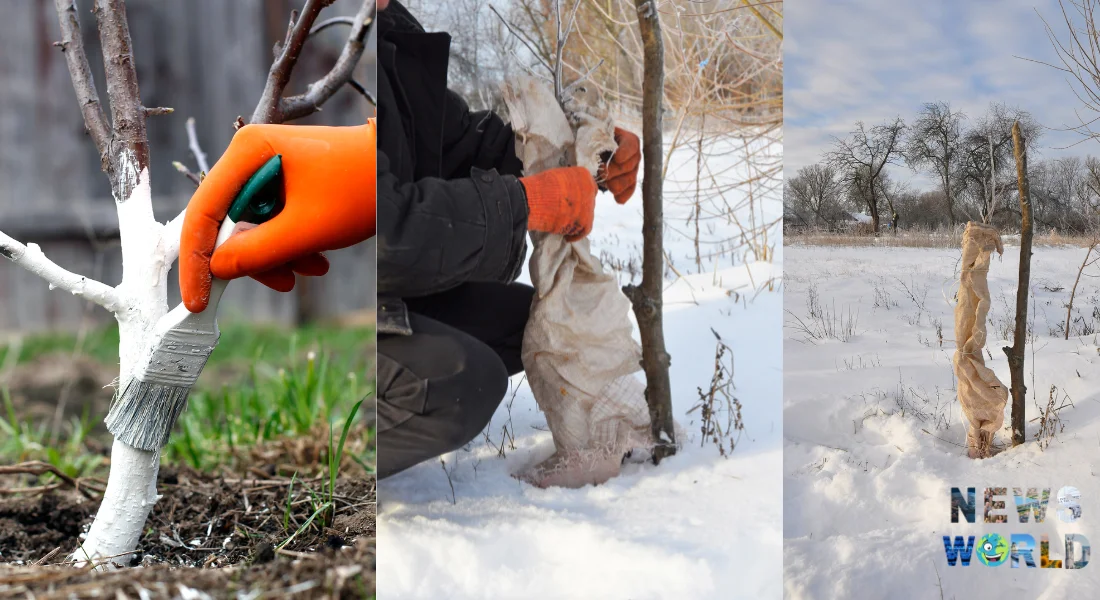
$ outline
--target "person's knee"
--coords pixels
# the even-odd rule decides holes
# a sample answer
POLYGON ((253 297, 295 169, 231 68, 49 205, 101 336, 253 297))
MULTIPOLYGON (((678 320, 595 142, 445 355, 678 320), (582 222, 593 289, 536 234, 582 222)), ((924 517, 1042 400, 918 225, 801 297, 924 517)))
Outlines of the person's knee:
POLYGON ((490 350, 486 349, 485 355, 481 360, 471 361, 462 372, 461 376, 450 382, 445 390, 434 390, 433 395, 440 394, 449 405, 443 409, 441 433, 440 441, 449 451, 461 448, 474 439, 485 429, 508 390, 508 374, 501 360, 490 350))

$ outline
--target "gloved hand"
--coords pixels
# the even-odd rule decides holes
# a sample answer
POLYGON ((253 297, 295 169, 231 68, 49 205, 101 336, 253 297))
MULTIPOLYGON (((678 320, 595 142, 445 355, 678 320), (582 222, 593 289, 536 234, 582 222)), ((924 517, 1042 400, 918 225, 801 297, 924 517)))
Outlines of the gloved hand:
POLYGON ((638 168, 641 160, 640 141, 636 135, 617 126, 614 130, 614 138, 618 146, 608 162, 601 166, 597 174, 597 179, 612 193, 619 204, 623 204, 629 200, 635 191, 638 168))
POLYGON ((529 213, 528 218, 528 230, 552 233, 566 236, 567 241, 573 242, 586 237, 592 228, 597 184, 588 170, 582 167, 560 167, 519 179, 526 192, 529 213))
POLYGON ((278 291, 289 291, 294 287, 295 274, 319 276, 328 272, 328 262, 320 252, 350 246, 374 236, 376 229, 376 183, 375 124, 372 118, 366 125, 351 127, 276 125, 247 125, 237 132, 226 151, 199 186, 187 207, 180 243, 180 284, 184 305, 194 313, 207 307, 212 275, 224 280, 248 275, 278 291), (236 233, 215 251, 214 247, 219 227, 236 195, 255 171, 275 155, 281 155, 285 200, 285 207, 276 217, 258 226, 239 225, 236 233))

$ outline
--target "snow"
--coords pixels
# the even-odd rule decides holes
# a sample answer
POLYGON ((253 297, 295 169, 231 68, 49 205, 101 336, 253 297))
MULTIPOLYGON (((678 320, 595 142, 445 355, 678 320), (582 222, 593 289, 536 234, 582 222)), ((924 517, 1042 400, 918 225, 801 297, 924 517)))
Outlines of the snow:
MULTIPOLYGON (((1064 537, 1069 532, 1100 540, 1093 516, 1100 490, 1097 446, 1100 442, 1100 341, 1091 330, 1100 324, 1100 286, 1095 265, 1087 271, 1077 291, 1070 339, 1061 339, 1068 297, 1086 249, 1065 247, 1035 247, 1029 309, 1033 337, 1026 353, 1027 443, 980 462, 965 456, 965 425, 957 401, 951 359, 954 349, 952 300, 957 282, 959 249, 810 247, 788 247, 785 277, 784 517, 786 598, 899 597, 942 598, 996 597, 1049 598, 1094 593, 1100 583, 1100 566, 1090 565, 1079 571, 984 566, 975 557, 968 567, 948 566, 941 537, 1025 534, 1050 537, 1051 558, 1065 560, 1064 537), (982 522, 982 497, 986 487, 1007 487, 1008 496, 995 498, 1013 507, 1012 487, 1050 489, 1050 502, 1045 522, 1021 524, 1010 509, 1005 525, 982 522), (1056 412, 1065 425, 1044 450, 1035 440, 1039 427, 1037 401, 1045 408, 1053 385, 1059 401, 1067 393, 1073 404, 1056 412), (975 487, 979 505, 975 524, 950 522, 950 489, 975 487), (815 334, 822 329, 808 318, 808 302, 815 293, 828 322, 855 321, 851 327, 836 326, 840 338, 815 339, 798 324, 799 319, 815 334), (1083 518, 1072 525, 1057 518, 1057 493, 1064 485, 1080 488, 1083 518), (942 348, 936 323, 942 324, 942 348)), ((1006 386, 1011 382, 1003 347, 1010 344, 1020 248, 1009 246, 1002 258, 994 257, 989 276, 992 299, 986 360, 1006 386)), ((1011 443, 1009 430, 998 433, 997 444, 1011 443)))
MULTIPOLYGON (((666 271, 665 334, 670 354, 675 416, 688 434, 682 451, 655 467, 651 463, 626 465, 623 474, 603 485, 574 490, 534 488, 510 476, 547 457, 553 450, 552 438, 522 376, 513 378, 511 390, 481 439, 439 461, 429 461, 379 483, 379 597, 422 598, 694 598, 779 598, 781 594, 781 410, 781 239, 777 221, 782 210, 775 181, 770 189, 754 187, 751 207, 747 187, 703 193, 710 204, 735 206, 740 223, 766 223, 772 262, 758 261, 747 246, 705 241, 729 240, 740 232, 726 219, 701 220, 702 253, 719 255, 695 265, 694 225, 687 219, 695 192, 696 161, 691 149, 677 150, 666 184, 666 249, 675 268, 666 271), (697 387, 709 388, 717 343, 712 329, 732 348, 735 362, 734 380, 746 428, 732 455, 724 459, 711 443, 700 443, 698 413, 686 414, 698 400, 697 387), (499 453, 505 427, 514 434, 514 447, 505 442, 503 456, 499 453)), ((622 283, 630 282, 630 262, 640 269, 642 212, 640 184, 633 200, 621 207, 607 194, 599 195, 592 250, 607 265, 618 265, 622 283)), ((728 183, 744 176, 745 166, 737 164, 745 147, 739 139, 732 149, 710 148, 708 162, 716 181, 728 183)), ((768 149, 776 157, 782 150, 776 143, 768 149)))

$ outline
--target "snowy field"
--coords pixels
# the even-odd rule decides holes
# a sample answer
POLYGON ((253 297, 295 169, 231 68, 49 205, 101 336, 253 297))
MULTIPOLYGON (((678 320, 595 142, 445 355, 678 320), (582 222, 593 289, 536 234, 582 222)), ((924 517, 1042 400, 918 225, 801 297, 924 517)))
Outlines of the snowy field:
MULTIPOLYGON (((1050 558, 1065 560, 1064 535, 1075 532, 1100 542, 1100 359, 1097 332, 1100 326, 1100 264, 1090 267, 1077 290, 1069 340, 1064 340, 1065 306, 1086 249, 1065 247, 1035 247, 1029 304, 1031 334, 1027 355, 1027 443, 981 462, 966 458, 965 426, 956 398, 951 358, 954 348, 952 300, 958 280, 958 249, 787 247, 785 269, 784 362, 784 483, 785 587, 788 598, 1083 598, 1100 596, 1100 563, 1079 570, 1011 568, 1011 561, 994 568, 980 563, 976 553, 969 566, 948 566, 941 537, 1025 534, 1050 537, 1050 558), (1011 488, 1050 488, 1050 504, 1043 524, 1018 522, 1011 488), (977 488, 977 523, 950 523, 950 488, 977 488), (1062 522, 1056 514, 1056 491, 1069 484, 1081 490, 1082 519, 1073 524, 1062 522), (1004 487, 1007 523, 983 523, 981 501, 986 487, 1004 487), (1060 423, 1043 445, 1038 443, 1040 408, 1045 411, 1052 395, 1060 423)), ((1006 386, 1011 382, 1003 347, 1011 343, 1019 247, 1007 245, 1003 258, 994 257, 989 277, 992 302, 986 360, 1006 386)), ((1007 428, 996 435, 998 445, 1012 441, 1007 428)))
MULTIPOLYGON (((704 192, 704 210, 700 220, 701 264, 695 263, 694 222, 688 219, 695 194, 696 158, 689 150, 676 153, 666 186, 666 249, 673 265, 667 272, 665 335, 671 358, 675 416, 689 435, 680 453, 658 465, 633 465, 604 485, 575 490, 534 488, 510 476, 549 456, 554 448, 545 420, 521 375, 511 381, 515 394, 505 399, 484 436, 462 450, 445 456, 446 472, 439 461, 429 461, 380 483, 378 596, 389 598, 514 598, 533 599, 781 598, 781 494, 781 242, 777 220, 781 214, 777 181, 771 189, 724 186, 704 192), (712 329, 734 350, 736 394, 742 404, 745 429, 731 456, 724 459, 710 442, 701 445, 697 413, 686 414, 698 400, 697 387, 709 388, 717 344, 712 329), (742 227, 758 230, 748 243, 716 243, 740 234, 736 223, 714 216, 720 206, 732 206, 742 227), (506 429, 514 435, 514 444, 506 443, 503 458, 498 451, 506 429)), ((627 283, 641 262, 641 186, 632 201, 619 207, 608 194, 600 194, 592 239, 594 252, 627 283)), ((703 181, 731 182, 744 177, 740 141, 736 151, 714 152, 703 181)), ((779 159, 779 146, 769 149, 779 159)))

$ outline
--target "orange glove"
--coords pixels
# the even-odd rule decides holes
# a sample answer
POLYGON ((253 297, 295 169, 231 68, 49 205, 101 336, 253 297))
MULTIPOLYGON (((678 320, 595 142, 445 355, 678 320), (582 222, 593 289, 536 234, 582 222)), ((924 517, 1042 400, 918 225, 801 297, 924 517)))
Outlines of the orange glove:
POLYGON ((641 160, 640 143, 639 138, 630 132, 617 127, 614 130, 614 138, 618 146, 608 162, 601 166, 597 174, 600 182, 612 193, 619 204, 623 204, 629 200, 635 191, 638 168, 641 160))
POLYGON ((592 228, 597 185, 589 171, 582 167, 560 167, 519 179, 526 192, 529 211, 528 218, 528 230, 564 235, 570 243, 585 238, 592 228))
POLYGON ((212 276, 227 280, 247 275, 278 291, 290 291, 295 285, 295 274, 319 276, 328 272, 328 262, 320 252, 350 246, 374 236, 376 229, 376 183, 375 124, 373 119, 363 126, 337 127, 250 124, 237 131, 226 151, 197 189, 186 210, 180 244, 180 285, 184 303, 191 312, 199 312, 207 307, 212 276), (258 226, 244 225, 215 252, 214 248, 219 227, 237 193, 257 170, 277 153, 281 158, 285 206, 276 217, 258 226))

